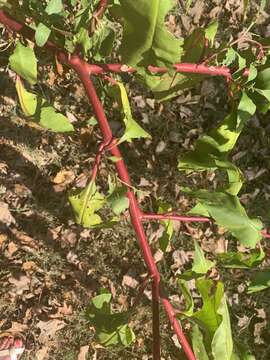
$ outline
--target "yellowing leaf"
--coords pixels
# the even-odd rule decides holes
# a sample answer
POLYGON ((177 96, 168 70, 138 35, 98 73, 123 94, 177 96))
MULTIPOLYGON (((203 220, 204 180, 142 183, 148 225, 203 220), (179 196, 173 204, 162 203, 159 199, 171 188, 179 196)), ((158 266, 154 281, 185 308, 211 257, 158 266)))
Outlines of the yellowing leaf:
POLYGON ((23 84, 19 77, 18 79, 17 77, 16 84, 16 88, 19 99, 20 104, 23 111, 26 116, 34 116, 35 113, 37 108, 37 95, 34 94, 29 92, 25 89, 23 84))
POLYGON ((124 133, 122 137, 120 138, 119 143, 126 141, 130 142, 132 139, 139 138, 151 138, 150 134, 147 133, 133 118, 128 98, 125 88, 122 83, 118 82, 117 82, 116 86, 113 87, 112 92, 113 95, 116 99, 118 103, 122 110, 123 115, 123 119, 126 128, 124 133))
POLYGON ((102 223, 102 218, 95 212, 102 208, 105 202, 104 196, 97 191, 95 183, 90 182, 84 190, 76 194, 69 196, 69 201, 71 204, 75 217, 76 222, 81 225, 85 227, 90 228, 101 223, 102 223))

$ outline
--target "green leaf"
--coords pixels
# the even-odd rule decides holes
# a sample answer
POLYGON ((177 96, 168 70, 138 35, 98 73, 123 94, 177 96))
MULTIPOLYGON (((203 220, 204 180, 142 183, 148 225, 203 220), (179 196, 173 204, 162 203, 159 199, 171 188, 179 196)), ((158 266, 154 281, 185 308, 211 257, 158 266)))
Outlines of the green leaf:
POLYGON ((211 45, 212 46, 213 46, 215 37, 217 33, 218 27, 218 20, 214 20, 216 21, 211 22, 209 26, 205 29, 205 38, 208 39, 211 45))
POLYGON ((195 251, 194 256, 193 262, 192 271, 198 274, 206 274, 215 264, 215 263, 211 261, 206 259, 204 255, 203 251, 196 240, 194 240, 195 251))
POLYGON ((139 138, 151 138, 150 134, 149 134, 133 119, 129 102, 127 94, 125 88, 122 83, 117 82, 117 86, 112 87, 112 93, 122 110, 123 115, 123 119, 126 128, 124 133, 122 137, 120 138, 119 143, 126 141, 130 142, 132 139, 139 138))
POLYGON ((88 125, 95 126, 97 123, 98 125, 98 122, 94 116, 92 116, 87 122, 88 125))
POLYGON ((183 49, 184 49, 184 54, 181 60, 182 62, 195 63, 200 62, 202 56, 204 51, 205 45, 205 33, 204 29, 200 28, 197 28, 193 30, 193 32, 189 36, 185 38, 183 49))
POLYGON ((249 294, 267 289, 270 287, 270 270, 266 269, 266 270, 259 271, 252 274, 252 277, 250 285, 248 286, 247 293, 249 294))
POLYGON ((225 66, 229 66, 235 61, 237 57, 237 53, 233 48, 229 48, 226 53, 225 59, 224 59, 222 64, 225 66))
POLYGON ((192 340, 192 346, 196 359, 201 360, 209 360, 209 358, 208 356, 204 345, 203 336, 198 325, 195 324, 192 328, 191 338, 192 340))
POLYGON ((25 89, 23 84, 19 77, 18 79, 17 77, 16 84, 16 88, 20 104, 24 114, 29 117, 31 117, 35 115, 37 107, 38 102, 37 99, 37 95, 34 94, 29 92, 25 89))
POLYGON ((102 223, 102 219, 96 212, 102 208, 105 203, 104 196, 97 191, 96 186, 94 182, 90 182, 85 189, 70 196, 69 197, 69 202, 70 202, 74 212, 76 222, 81 225, 85 227, 90 228, 101 223, 102 223))
POLYGON ((228 309, 225 296, 224 295, 217 310, 217 314, 218 314, 223 318, 219 326, 214 335, 212 342, 212 352, 214 360, 231 360, 232 355, 233 351, 233 342, 232 338, 230 318, 228 309))
POLYGON ((209 216, 213 217, 219 226, 223 227, 230 231, 240 242, 242 244, 248 247, 254 248, 259 240, 262 238, 261 232, 262 228, 262 223, 256 219, 250 219, 247 215, 238 198, 229 194, 220 191, 212 192, 205 190, 192 191, 188 188, 184 188, 183 191, 196 198, 204 209, 208 212, 209 216))
MULTIPOLYGON (((183 280, 185 279, 178 278, 178 282, 177 282, 180 288, 181 292, 185 299, 186 309, 183 311, 181 311, 181 315, 183 314, 184 315, 189 317, 193 315, 194 311, 194 304, 193 299, 190 292, 187 281, 183 280)), ((181 318, 181 316, 179 317, 181 318)))
POLYGON ((109 156, 108 159, 115 163, 121 160, 123 159, 120 157, 113 156, 109 156))
POLYGON ((22 110, 27 117, 30 117, 41 126, 45 128, 54 132, 69 132, 74 131, 73 126, 65 116, 57 112, 53 107, 46 105, 45 100, 32 93, 29 92, 25 89, 21 80, 17 78, 16 83, 16 88, 22 110))
POLYGON ((41 107, 40 120, 39 124, 41 125, 41 126, 54 132, 70 132, 74 131, 74 127, 73 126, 70 122, 67 117, 62 114, 57 112, 52 106, 41 107))
POLYGON ((212 339, 222 320, 222 316, 217 312, 224 294, 224 287, 223 283, 219 282, 215 285, 213 281, 201 278, 196 280, 196 287, 199 291, 201 295, 203 300, 203 304, 202 309, 194 313, 192 317, 197 320, 199 325, 204 329, 208 337, 212 339))
POLYGON ((75 37, 75 41, 76 43, 81 45, 83 49, 85 55, 86 54, 87 54, 90 49, 92 48, 92 43, 89 34, 88 30, 85 28, 80 28, 79 32, 77 33, 75 37))
POLYGON ((62 0, 50 0, 48 4, 45 9, 45 12, 49 15, 57 14, 61 12, 63 8, 62 0))
POLYGON ((129 200, 127 197, 127 188, 123 186, 119 187, 115 187, 112 193, 107 198, 108 203, 111 207, 113 211, 116 215, 119 215, 129 208, 129 200))
MULTIPOLYGON (((165 252, 168 246, 168 245, 172 238, 174 233, 173 225, 173 221, 171 220, 162 220, 161 222, 164 226, 165 229, 164 230, 160 238, 159 239, 159 243, 160 249, 164 252, 165 252)), ((172 210, 171 205, 163 201, 158 201, 158 205, 159 205, 158 209, 158 213, 160 214, 168 212, 172 210)))
POLYGON ((39 47, 43 47, 45 45, 49 38, 51 31, 52 30, 45 25, 46 24, 40 23, 39 24, 37 27, 35 34, 35 39, 36 43, 39 47))
POLYGON ((122 345, 126 347, 132 344, 135 340, 135 335, 133 331, 128 325, 129 324, 124 324, 126 325, 121 326, 118 330, 119 335, 122 345))
POLYGON ((166 28, 164 21, 165 16, 172 7, 172 0, 153 0, 149 1, 141 0, 120 0, 124 17, 124 28, 123 39, 121 49, 122 58, 124 63, 131 66, 143 68, 143 72, 148 65, 167 66, 180 61, 181 51, 181 46, 182 42, 174 37, 166 28))
POLYGON ((124 346, 130 346, 135 339, 135 336, 131 328, 127 324, 130 314, 129 312, 117 313, 112 313, 111 308, 111 294, 107 293, 104 293, 93 298, 87 310, 86 314, 88 319, 92 326, 94 326, 96 331, 96 335, 101 344, 108 347, 120 344, 124 346))
POLYGON ((251 268, 257 266, 262 263, 265 257, 265 252, 264 254, 263 250, 253 249, 255 250, 251 250, 248 254, 240 252, 230 252, 219 254, 218 255, 218 259, 222 264, 223 267, 228 268, 241 268, 246 269, 251 268))
POLYGON ((9 64, 12 70, 16 72, 19 75, 26 80, 31 84, 36 84, 37 82, 37 60, 35 56, 35 54, 32 48, 24 46, 19 42, 18 42, 13 53, 10 57, 9 60, 9 64))

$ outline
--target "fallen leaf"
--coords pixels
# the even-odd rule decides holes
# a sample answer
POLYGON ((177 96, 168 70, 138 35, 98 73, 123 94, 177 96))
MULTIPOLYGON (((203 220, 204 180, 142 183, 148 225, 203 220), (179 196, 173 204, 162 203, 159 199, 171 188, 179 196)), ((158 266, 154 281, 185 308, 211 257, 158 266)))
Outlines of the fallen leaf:
POLYGON ((8 257, 12 257, 13 255, 18 249, 17 245, 13 242, 10 242, 8 245, 7 251, 8 253, 8 257))
POLYGON ((7 332, 12 333, 18 334, 19 333, 24 333, 28 328, 28 326, 24 324, 16 322, 12 322, 12 324, 11 328, 8 329, 7 332))
POLYGON ((49 348, 48 346, 45 346, 43 347, 36 352, 35 357, 36 360, 44 360, 46 358, 49 348))
POLYGON ((71 183, 72 183, 75 178, 75 174, 70 170, 60 170, 56 175, 53 180, 54 183, 60 185, 58 184, 67 185, 71 183))
POLYGON ((8 280, 11 285, 13 285, 12 294, 15 290, 15 294, 18 295, 22 295, 24 291, 25 291, 29 290, 30 280, 27 276, 22 275, 17 279, 13 277, 9 278, 8 280))
POLYGON ((66 323, 63 321, 57 319, 53 319, 46 322, 44 321, 39 321, 36 325, 40 330, 41 331, 40 335, 40 339, 41 343, 43 343, 47 342, 51 337, 51 340, 54 336, 56 332, 60 330, 66 326, 66 323))
POLYGON ((123 278, 122 282, 122 286, 126 286, 130 288, 134 289, 138 286, 139 282, 135 279, 132 277, 128 275, 124 275, 123 278))
POLYGON ((7 239, 7 235, 4 234, 0 234, 0 245, 1 247, 4 243, 5 242, 6 242, 8 238, 7 239))
POLYGON ((78 356, 78 360, 86 360, 86 356, 87 356, 89 350, 89 346, 87 344, 86 346, 82 346, 80 349, 79 355, 78 356))
POLYGON ((14 218, 11 214, 8 207, 8 206, 9 205, 4 202, 0 201, 0 221, 8 226, 15 223, 16 222, 14 218))
POLYGON ((27 271, 31 272, 36 270, 37 268, 37 264, 36 266, 35 262, 31 261, 27 261, 25 262, 24 262, 22 266, 23 270, 27 272, 27 271))

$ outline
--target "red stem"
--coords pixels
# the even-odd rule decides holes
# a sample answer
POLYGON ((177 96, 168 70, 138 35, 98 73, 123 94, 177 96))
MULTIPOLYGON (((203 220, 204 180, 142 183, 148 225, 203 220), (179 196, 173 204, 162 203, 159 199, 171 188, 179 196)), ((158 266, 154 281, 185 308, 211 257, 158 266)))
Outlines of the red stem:
MULTIPOLYGON (((90 74, 102 74, 107 72, 124 73, 132 73, 137 71, 133 68, 123 64, 89 64, 75 55, 69 55, 50 41, 48 41, 45 46, 51 51, 57 54, 58 58, 61 62, 71 66, 78 61, 79 61, 82 68, 90 74)), ((185 63, 174 64, 175 72, 186 73, 190 73, 217 76, 222 76, 227 78, 231 78, 231 71, 228 67, 222 66, 208 66, 203 64, 185 63)), ((0 22, 12 30, 22 34, 29 39, 34 40, 35 31, 26 26, 16 21, 2 10, 0 10, 0 22)), ((148 70, 153 73, 165 73, 169 70, 164 67, 158 67, 149 65, 148 70)), ((248 75, 249 71, 247 68, 243 73, 244 77, 248 75)))
POLYGON ((142 214, 141 217, 142 220, 172 220, 186 222, 211 222, 211 219, 210 219, 206 217, 192 217, 183 215, 171 214, 142 214))
POLYGON ((100 0, 98 8, 95 14, 96 17, 101 18, 103 15, 107 7, 107 0, 100 0))

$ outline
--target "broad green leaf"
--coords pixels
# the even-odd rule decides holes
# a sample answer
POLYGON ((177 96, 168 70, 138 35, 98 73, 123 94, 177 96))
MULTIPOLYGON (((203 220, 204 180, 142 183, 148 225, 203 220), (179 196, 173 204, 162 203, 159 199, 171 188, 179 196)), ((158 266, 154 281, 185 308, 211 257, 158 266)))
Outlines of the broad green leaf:
POLYGON ((219 254, 218 255, 218 259, 221 263, 223 267, 228 268, 241 268, 246 269, 251 268, 257 266, 262 263, 265 257, 265 253, 261 250, 253 249, 255 250, 251 250, 248 254, 240 252, 230 252, 219 254))
POLYGON ((248 285, 247 293, 249 294, 267 289, 270 287, 270 271, 269 269, 265 269, 267 270, 258 271, 252 274, 251 282, 249 286, 248 285))
POLYGON ((255 85, 254 87, 259 89, 266 90, 270 90, 270 68, 266 68, 258 73, 258 75, 256 79, 255 85))
POLYGON ((124 17, 124 30, 121 51, 123 62, 128 65, 137 67, 143 67, 143 72, 148 65, 167 66, 180 61, 181 51, 181 46, 182 42, 176 38, 166 29, 164 21, 166 15, 172 7, 172 0, 153 0, 149 1, 141 0, 120 0, 124 17))
MULTIPOLYGON (((245 124, 251 116, 253 116, 256 110, 256 106, 244 91, 243 93, 237 110, 236 112, 235 110, 224 119, 218 127, 210 132, 209 135, 205 135, 198 139, 194 150, 190 152, 181 159, 178 165, 179 170, 203 170, 210 169, 214 170, 219 167, 219 163, 222 168, 226 168, 224 161, 225 161, 229 152, 233 149, 240 134, 245 124)), ((227 162, 227 167, 232 170, 234 166, 227 162)))
POLYGON ((235 61, 237 57, 237 53, 236 52, 233 48, 229 48, 226 53, 225 59, 224 59, 222 64, 225 66, 229 66, 235 61))
POLYGON ((93 298, 87 310, 86 314, 88 319, 92 326, 94 326, 96 331, 96 335, 101 344, 108 347, 120 344, 124 346, 129 346, 135 340, 135 336, 131 328, 127 324, 130 314, 129 312, 117 313, 112 313, 111 308, 111 294, 108 293, 104 293, 93 298))
POLYGON ((110 304, 112 297, 111 293, 105 292, 99 295, 98 295, 91 300, 94 306, 98 309, 103 309, 104 312, 106 312, 110 313, 110 308, 108 305, 110 304), (106 309, 108 310, 105 310, 106 309))
POLYGON ((124 186, 120 186, 122 187, 115 187, 112 193, 107 197, 107 201, 108 203, 111 207, 113 211, 116 215, 119 215, 129 208, 129 200, 127 196, 127 188, 124 186))
MULTIPOLYGON (((189 289, 187 281, 180 278, 178 278, 178 284, 180 288, 181 292, 185 299, 186 309, 183 311, 180 313, 189 317, 193 315, 194 311, 194 304, 192 296, 189 289)), ((181 315, 180 317, 181 320, 181 315)))
POLYGON ((198 274, 206 274, 215 264, 215 263, 211 261, 206 259, 204 255, 203 251, 196 240, 194 240, 194 243, 195 249, 193 262, 192 271, 198 274))
POLYGON ((201 191, 194 192, 192 196, 197 197, 199 204, 191 211, 194 213, 213 217, 219 225, 224 227, 230 231, 242 244, 253 248, 261 238, 260 232, 262 224, 257 221, 249 219, 244 209, 236 196, 241 188, 243 182, 241 172, 237 167, 227 160, 228 155, 235 145, 238 138, 243 128, 247 122, 256 111, 256 105, 244 91, 237 109, 225 118, 219 127, 201 138, 197 142, 194 150, 187 154, 179 161, 178 166, 179 170, 185 170, 189 171, 196 170, 225 170, 228 175, 228 185, 224 186, 224 190, 211 193, 206 191, 201 191))
POLYGON ((76 43, 81 45, 83 49, 85 55, 86 54, 87 54, 90 49, 92 48, 92 43, 89 34, 88 29, 82 27, 76 35, 75 37, 75 41, 76 43))
POLYGON ((92 116, 87 122, 88 125, 95 126, 97 123, 98 125, 98 122, 94 116, 92 116))
POLYGON ((85 189, 80 192, 73 195, 69 196, 69 202, 70 202, 74 212, 76 222, 81 225, 85 227, 90 228, 101 223, 102 223, 102 219, 96 212, 102 208, 105 202, 104 196, 97 191, 96 186, 94 182, 90 182, 85 189))
MULTIPOLYGON (((165 252, 168 246, 168 245, 172 238, 174 233, 173 225, 173 221, 171 220, 164 220, 160 222, 164 225, 164 230, 160 238, 159 239, 159 243, 160 249, 164 252, 165 252)), ((158 201, 158 206, 159 204, 158 211, 159 214, 166 213, 172 210, 172 209, 171 205, 163 201, 158 201)))
POLYGON ((45 104, 45 100, 32 93, 28 92, 24 87, 22 81, 18 78, 16 81, 16 88, 22 110, 27 117, 31 117, 33 121, 37 122, 41 126, 45 128, 54 132, 69 132, 74 131, 73 125, 69 121, 65 116, 61 114, 56 112, 54 108, 45 104))
POLYGON ((45 12, 49 15, 57 14, 61 12, 63 8, 62 0, 50 0, 48 4, 45 9, 45 12))
POLYGON ((154 95, 155 99, 161 102, 171 99, 180 94, 182 90, 185 90, 190 88, 201 82, 205 77, 205 75, 193 74, 184 74, 178 73, 172 75, 168 73, 161 75, 146 75, 141 77, 146 85, 150 88, 154 95))
POLYGON ((44 24, 43 23, 39 23, 36 30, 35 35, 35 39, 36 43, 39 47, 43 47, 46 43, 48 41, 51 31, 51 29, 44 24))
POLYGON ((103 22, 89 39, 90 47, 92 56, 96 61, 100 61, 104 60, 104 58, 110 55, 112 50, 115 37, 115 33, 113 29, 112 28, 108 26, 106 22, 103 22))
POLYGON ((255 80, 258 74, 258 72, 256 68, 253 64, 250 64, 249 69, 249 73, 248 77, 247 82, 251 82, 251 81, 255 80))
POLYGON ((196 28, 189 36, 185 38, 183 49, 184 49, 184 53, 182 58, 181 61, 185 63, 185 62, 192 63, 197 63, 201 61, 201 58, 203 54, 205 46, 205 33, 204 29, 200 28, 196 28))
POLYGON ((122 326, 118 329, 118 332, 122 345, 126 347, 132 344, 135 340, 135 335, 133 331, 128 325, 129 324, 126 324, 122 326))
POLYGON ((17 77, 16 84, 16 88, 20 104, 22 109, 25 116, 31 117, 35 115, 37 107, 38 102, 37 99, 37 95, 34 94, 29 92, 25 89, 23 84, 19 77, 18 79, 17 77))
POLYGON ((218 20, 214 20, 216 21, 211 22, 209 26, 205 29, 205 38, 208 39, 211 45, 212 46, 213 46, 215 37, 217 33, 218 27, 218 20))
POLYGON ((205 190, 192 191, 187 188, 182 189, 191 196, 196 198, 200 204, 217 223, 218 225, 223 227, 230 231, 239 241, 242 244, 248 247, 254 248, 259 240, 262 238, 261 232, 262 228, 262 223, 256 219, 250 219, 247 215, 238 198, 229 194, 220 191, 212 192, 205 190))
POLYGON ((228 309, 225 296, 224 295, 216 312, 223 318, 219 326, 214 335, 212 342, 212 352, 214 360, 231 360, 232 355, 233 351, 233 344, 231 328, 230 318, 228 309))
POLYGON ((43 127, 50 130, 54 132, 70 132, 74 131, 74 127, 73 126, 70 122, 67 117, 58 112, 51 106, 47 106, 41 108, 39 124, 43 127))
POLYGON ((204 329, 207 336, 212 339, 222 320, 222 316, 217 312, 224 294, 224 287, 223 283, 219 282, 215 283, 211 280, 207 280, 202 278, 196 280, 196 287, 199 291, 203 300, 203 304, 202 309, 194 313, 192 317, 197 320, 199 325, 204 329))
POLYGON ((198 325, 194 324, 196 325, 193 325, 191 335, 192 342, 192 346, 194 353, 195 356, 197 360, 209 360, 209 358, 208 356, 205 348, 203 336, 198 325))
POLYGON ((9 64, 12 70, 16 72, 19 75, 26 80, 31 84, 36 84, 37 82, 37 60, 34 52, 32 48, 24 46, 19 42, 18 42, 15 49, 13 53, 10 57, 9 60, 9 64))
POLYGON ((130 142, 132 139, 139 138, 151 138, 150 134, 147 133, 133 118, 128 98, 125 88, 122 83, 117 82, 117 86, 112 87, 112 92, 122 110, 123 115, 123 119, 126 128, 124 133, 122 137, 120 138, 119 143, 126 141, 130 142))

